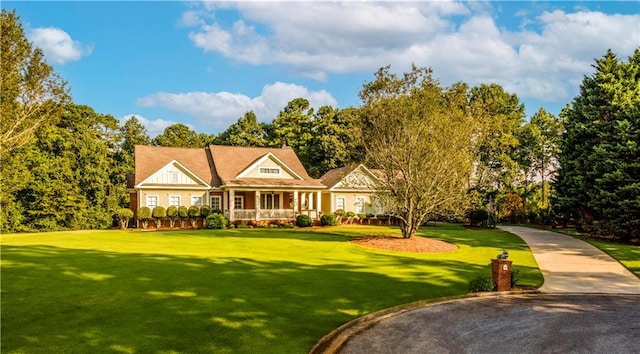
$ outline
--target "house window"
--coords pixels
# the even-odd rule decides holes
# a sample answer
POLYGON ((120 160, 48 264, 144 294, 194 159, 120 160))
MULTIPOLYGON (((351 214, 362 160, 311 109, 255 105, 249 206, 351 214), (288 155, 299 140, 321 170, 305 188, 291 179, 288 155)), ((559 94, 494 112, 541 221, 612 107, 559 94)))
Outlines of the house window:
POLYGON ((179 175, 178 171, 169 171, 169 183, 172 184, 178 184, 179 182, 179 175))
POLYGON ((365 198, 363 197, 356 197, 355 209, 355 213, 360 214, 360 213, 364 213, 365 207, 365 198))
POLYGON ((154 208, 158 206, 158 196, 152 195, 150 195, 146 197, 146 206, 150 208, 154 208))
POLYGON ((234 196, 234 208, 237 209, 244 209, 244 197, 242 196, 234 196))
POLYGON ((280 168, 276 167, 260 167, 259 169, 259 173, 261 174, 274 175, 280 174, 280 168))
POLYGON ((221 196, 211 196, 211 205, 210 205, 212 210, 217 210, 215 209, 221 210, 221 196))
POLYGON ((194 206, 202 206, 202 196, 191 196, 191 205, 194 206))
POLYGON ((384 210, 381 203, 380 199, 376 198, 375 197, 374 202, 376 214, 383 214, 384 210))
POLYGON ((261 209, 279 209, 280 207, 280 195, 278 194, 261 194, 260 199, 261 197, 260 205, 261 203, 261 209))
POLYGON ((176 195, 170 195, 169 198, 169 206, 180 206, 181 198, 180 196, 176 195))
POLYGON ((345 198, 343 197, 337 197, 336 200, 336 210, 340 209, 344 210, 345 208, 345 198))

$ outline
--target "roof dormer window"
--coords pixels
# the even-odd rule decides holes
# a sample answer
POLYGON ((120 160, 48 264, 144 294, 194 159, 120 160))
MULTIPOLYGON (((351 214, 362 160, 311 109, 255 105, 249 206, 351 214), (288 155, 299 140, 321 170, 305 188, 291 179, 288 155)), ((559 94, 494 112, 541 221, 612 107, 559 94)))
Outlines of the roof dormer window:
POLYGON ((262 175, 279 175, 280 173, 280 168, 278 167, 260 167, 259 169, 259 173, 262 175))

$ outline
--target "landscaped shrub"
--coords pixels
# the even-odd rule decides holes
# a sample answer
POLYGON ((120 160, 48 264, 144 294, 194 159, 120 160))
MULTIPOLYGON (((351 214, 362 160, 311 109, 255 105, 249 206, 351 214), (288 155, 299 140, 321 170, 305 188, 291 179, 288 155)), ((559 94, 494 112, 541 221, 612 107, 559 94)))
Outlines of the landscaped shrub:
POLYGON ((340 224, 342 223, 342 219, 345 213, 346 212, 342 209, 338 209, 336 210, 335 210, 334 214, 336 218, 336 224, 340 224))
POLYGON ((201 206, 200 211, 201 216, 206 219, 211 213, 212 215, 212 210, 210 206, 206 205, 202 205, 204 206, 201 206))
POLYGON ((322 215, 321 220, 321 225, 324 226, 335 226, 336 224, 336 218, 334 215, 328 214, 324 214, 326 215, 322 215))
POLYGON ((172 229, 174 227, 176 218, 178 217, 178 207, 171 205, 173 206, 169 206, 166 211, 167 217, 169 218, 170 226, 172 229))
POLYGON ((121 229, 126 229, 129 221, 134 215, 133 211, 127 208, 121 208, 116 210, 115 215, 117 219, 121 229))
POLYGON ((218 213, 214 213, 209 215, 206 217, 206 228, 211 229, 225 229, 227 224, 227 220, 224 215, 218 213))
POLYGON ((354 219, 356 215, 355 212, 351 211, 347 212, 346 212, 345 216, 347 217, 347 223, 352 224, 354 219))
POLYGON ((377 214, 376 217, 380 222, 380 224, 384 223, 386 221, 388 223, 390 223, 390 216, 387 214, 377 214))
POLYGON ((308 227, 312 225, 312 222, 311 218, 307 215, 298 215, 296 219, 296 225, 299 227, 308 227))
POLYGON ((200 208, 197 206, 190 206, 188 209, 188 214, 192 227, 192 228, 196 228, 197 224, 198 217, 200 216, 200 208))
POLYGON ((276 223, 271 223, 270 227, 287 228, 292 228, 294 227, 294 223, 290 221, 286 220, 278 220, 274 222, 276 223))
POLYGON ((215 214, 215 213, 219 214, 223 214, 222 210, 218 208, 216 209, 212 209, 210 214, 215 214))
POLYGON ((488 220, 489 216, 488 212, 486 210, 482 209, 478 209, 470 211, 468 216, 470 220, 470 225, 473 226, 479 226, 486 222, 488 220))
POLYGON ((479 276, 470 282, 469 287, 469 291, 472 292, 486 292, 493 291, 494 287, 494 285, 491 277, 483 276, 479 276))
POLYGON ((142 222, 142 225, 145 230, 148 226, 148 222, 152 217, 152 212, 150 208, 145 206, 138 209, 136 215, 137 219, 142 222))
POLYGON ((180 219, 180 226, 181 228, 185 228, 186 221, 189 216, 188 212, 188 208, 185 206, 180 206, 178 209, 178 216, 180 219))
POLYGON ((513 269, 512 267, 511 278, 511 286, 512 288, 516 286, 520 280, 520 270, 518 269, 513 269))
POLYGON ((363 221, 367 219, 367 214, 363 213, 359 213, 358 215, 357 213, 357 217, 362 225, 363 221))
POLYGON ((156 228, 160 228, 162 225, 162 221, 166 216, 166 210, 164 207, 160 206, 155 206, 152 212, 152 216, 153 216, 155 220, 156 228))

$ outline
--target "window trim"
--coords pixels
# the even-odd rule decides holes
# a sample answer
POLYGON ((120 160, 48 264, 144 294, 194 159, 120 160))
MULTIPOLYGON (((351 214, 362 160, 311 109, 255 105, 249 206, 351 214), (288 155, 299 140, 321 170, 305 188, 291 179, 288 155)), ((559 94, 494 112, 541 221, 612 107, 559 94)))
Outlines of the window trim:
POLYGON ((179 175, 179 171, 173 170, 169 170, 168 173, 169 179, 168 183, 171 184, 179 184, 180 177, 179 175))
POLYGON ((363 196, 356 196, 355 198, 354 209, 356 214, 365 213, 366 198, 363 196), (361 201, 361 203, 358 202, 361 201))
POLYGON ((270 176, 281 175, 281 171, 282 171, 281 167, 277 166, 265 165, 258 167, 258 171, 259 175, 270 176), (277 171, 278 172, 273 172, 273 171, 277 171), (264 172, 262 171, 265 170, 264 172))
POLYGON ((168 198, 168 206, 173 206, 171 205, 178 207, 181 205, 181 195, 169 195, 168 198), (178 201, 178 203, 176 204, 171 204, 171 199, 177 197, 178 201))
POLYGON ((233 200, 234 205, 234 209, 244 209, 244 196, 242 195, 235 195, 234 198, 234 202, 233 200), (240 208, 237 208, 235 203, 237 199, 240 199, 240 208))
POLYGON ((157 207, 159 204, 159 199, 158 195, 146 195, 145 198, 145 206, 151 208, 157 207), (155 198, 155 203, 156 205, 152 207, 149 202, 149 198, 155 198))
POLYGON ((210 205, 211 209, 218 209, 222 210, 222 196, 218 195, 214 195, 210 196, 210 205), (216 207, 214 208, 213 204, 213 200, 216 199, 218 200, 218 207, 216 207))
POLYGON ((339 209, 345 210, 346 206, 346 197, 336 197, 335 202, 336 211, 337 210, 341 210, 339 209), (342 207, 339 207, 340 203, 339 202, 340 199, 342 202, 342 207))
POLYGON ((202 195, 191 195, 190 205, 193 206, 201 207, 203 204, 204 200, 202 195), (194 198, 198 198, 200 199, 200 203, 198 204, 194 204, 194 198))

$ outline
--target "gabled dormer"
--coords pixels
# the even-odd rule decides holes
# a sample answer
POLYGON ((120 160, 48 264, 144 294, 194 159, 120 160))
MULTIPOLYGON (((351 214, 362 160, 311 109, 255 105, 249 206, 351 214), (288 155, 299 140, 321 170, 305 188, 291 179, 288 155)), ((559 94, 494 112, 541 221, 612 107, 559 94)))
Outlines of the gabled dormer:
POLYGON ((293 179, 302 180, 303 178, 276 156, 272 153, 268 152, 245 168, 235 177, 239 179, 241 178, 282 179, 293 179))
POLYGON ((176 160, 173 160, 136 185, 135 188, 154 187, 162 186, 165 187, 203 187, 210 188, 209 184, 193 172, 176 160))

